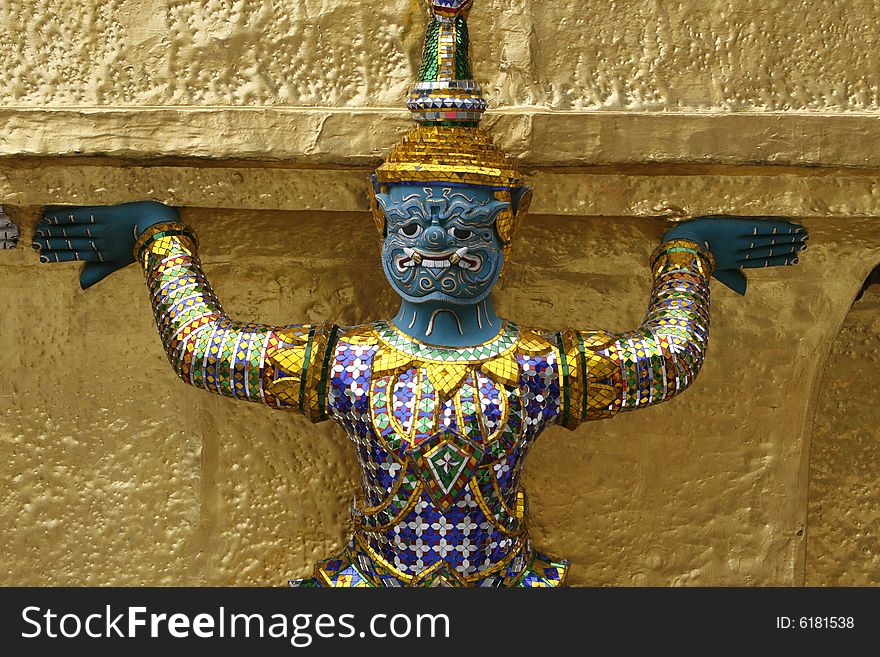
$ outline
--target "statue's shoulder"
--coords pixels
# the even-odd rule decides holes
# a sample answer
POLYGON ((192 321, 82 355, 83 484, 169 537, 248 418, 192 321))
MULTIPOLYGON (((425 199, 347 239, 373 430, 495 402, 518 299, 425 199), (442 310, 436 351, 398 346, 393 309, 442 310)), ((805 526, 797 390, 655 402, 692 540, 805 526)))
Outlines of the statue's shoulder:
POLYGON ((332 359, 340 328, 329 321, 314 324, 292 325, 277 329, 268 344, 265 357, 270 380, 268 392, 280 407, 302 413, 315 423, 326 419, 326 380, 329 364, 332 359))
POLYGON ((310 347, 315 344, 319 344, 331 351, 339 346, 350 347, 367 347, 378 346, 381 340, 378 332, 381 327, 380 322, 354 326, 342 326, 327 322, 320 323, 288 326, 278 332, 279 342, 279 350, 294 350, 303 354, 309 353, 313 351, 310 347))
POLYGON ((604 330, 582 330, 571 328, 566 328, 555 330, 542 327, 526 326, 519 326, 519 344, 537 349, 544 349, 549 345, 553 347, 558 347, 571 342, 577 343, 581 349, 596 351, 607 348, 617 337, 613 334, 604 330))
POLYGON ((533 355, 543 355, 551 353, 557 345, 556 332, 542 327, 526 326, 518 326, 517 347, 517 352, 533 355))
POLYGON ((380 339, 376 329, 376 323, 372 323, 362 325, 346 327, 339 327, 338 332, 338 343, 358 347, 374 347, 379 345, 380 339))

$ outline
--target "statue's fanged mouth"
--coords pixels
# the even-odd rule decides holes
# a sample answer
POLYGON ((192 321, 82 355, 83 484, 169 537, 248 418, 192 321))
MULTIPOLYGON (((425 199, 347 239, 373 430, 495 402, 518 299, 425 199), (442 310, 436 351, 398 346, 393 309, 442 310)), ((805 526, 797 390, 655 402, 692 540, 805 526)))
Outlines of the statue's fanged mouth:
POLYGON ((403 254, 395 257, 395 267, 402 272, 409 268, 420 266, 434 270, 442 270, 454 266, 470 271, 477 271, 482 265, 482 258, 477 255, 470 254, 467 246, 453 251, 437 253, 433 252, 422 252, 409 248, 403 248, 403 254))

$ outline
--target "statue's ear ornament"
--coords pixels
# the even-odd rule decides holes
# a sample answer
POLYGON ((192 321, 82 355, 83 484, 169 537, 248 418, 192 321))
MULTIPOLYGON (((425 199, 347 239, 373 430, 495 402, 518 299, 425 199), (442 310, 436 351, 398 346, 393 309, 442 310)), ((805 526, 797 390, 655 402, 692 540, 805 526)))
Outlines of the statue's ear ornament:
POLYGON ((381 184, 378 181, 376 174, 371 174, 369 178, 371 183, 370 204, 372 215, 378 231, 383 238, 385 233, 385 217, 378 199, 378 195, 384 191, 381 184))
POLYGON ((531 189, 524 187, 514 158, 504 153, 479 126, 488 105, 478 84, 473 78, 470 60, 467 17, 474 0, 426 0, 430 11, 422 62, 418 78, 406 103, 417 126, 390 150, 384 162, 376 171, 373 183, 373 216, 380 231, 384 232, 384 218, 375 199, 376 190, 392 185, 442 184, 452 186, 478 186, 493 190, 498 200, 511 201, 512 208, 498 216, 496 227, 506 252, 509 247, 518 221, 525 216, 531 197, 531 189))
POLYGON ((532 202, 535 190, 531 187, 523 186, 511 190, 511 194, 512 210, 517 218, 523 218, 528 212, 532 202))
POLYGON ((507 249, 511 243, 516 232, 517 216, 515 209, 516 205, 512 202, 512 193, 508 192, 495 192, 496 200, 503 201, 509 203, 504 210, 499 213, 495 220, 495 228, 503 248, 507 249))

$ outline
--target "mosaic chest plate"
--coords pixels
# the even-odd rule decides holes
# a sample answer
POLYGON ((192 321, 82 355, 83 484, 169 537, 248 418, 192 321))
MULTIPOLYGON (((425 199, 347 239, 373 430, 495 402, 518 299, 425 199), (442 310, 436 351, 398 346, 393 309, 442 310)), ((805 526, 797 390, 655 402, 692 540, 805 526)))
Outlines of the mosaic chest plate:
POLYGON ((563 580, 565 564, 532 552, 525 529, 525 496, 519 485, 524 457, 538 433, 558 416, 560 398, 558 352, 553 343, 541 334, 506 321, 495 339, 477 347, 441 348, 417 342, 383 321, 340 332, 327 369, 326 413, 342 425, 356 446, 362 470, 362 489, 352 506, 357 532, 346 552, 318 567, 317 576, 324 585, 465 585, 502 586, 530 577, 551 586, 563 580), (541 562, 540 575, 529 570, 537 558, 541 562))

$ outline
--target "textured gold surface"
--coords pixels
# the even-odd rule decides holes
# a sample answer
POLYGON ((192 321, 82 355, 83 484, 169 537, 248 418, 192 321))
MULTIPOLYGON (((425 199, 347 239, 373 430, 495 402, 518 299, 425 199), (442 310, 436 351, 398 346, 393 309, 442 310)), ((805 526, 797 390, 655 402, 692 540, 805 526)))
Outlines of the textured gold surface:
MULTIPOLYGON (((0 156, 96 155, 105 158, 171 158, 198 157, 210 160, 235 159, 327 166, 377 166, 383 153, 412 127, 410 115, 396 106, 366 109, 333 108, 165 107, 48 107, 40 104, 0 109, 0 121, 4 126, 0 156)), ((717 164, 813 165, 823 167, 880 167, 880 138, 876 126, 876 113, 842 112, 820 106, 813 112, 753 112, 550 111, 529 106, 487 112, 482 123, 500 149, 519 158, 521 166, 546 167, 690 162, 717 164)))
POLYGON ((880 385, 880 287, 874 286, 854 305, 835 341, 823 376, 811 446, 806 561, 806 585, 877 586, 880 582, 880 499, 880 407, 878 400, 880 385))
MULTIPOLYGON (((589 168, 559 171, 540 169, 529 171, 526 182, 537 190, 529 213, 577 216, 693 217, 702 214, 739 212, 744 215, 777 215, 827 217, 880 217, 880 169, 854 172, 760 167, 701 167, 665 165, 621 171, 589 168)), ((369 209, 367 170, 327 170, 225 165, 220 167, 192 164, 181 166, 127 166, 122 162, 101 166, 75 159, 33 160, 0 160, 0 204, 26 206, 62 203, 80 205, 115 203, 151 197, 177 206, 258 210, 363 211, 369 209), (315 194, 315 189, 334 191, 315 194)))
MULTIPOLYGON (((281 0, 267 4, 194 0, 2 0, 0 102, 5 105, 104 105, 397 106, 407 93, 420 60, 425 14, 423 3, 412 0, 281 0)), ((880 9, 874 0, 819 0, 794 4, 780 0, 683 0, 674 4, 649 0, 592 0, 588 6, 567 0, 487 0, 476 7, 469 17, 475 74, 494 107, 528 104, 556 109, 685 110, 726 109, 875 111, 880 104, 880 52, 877 48, 880 9)))
MULTIPOLYGON (((0 316, 6 363, 0 386, 0 458, 3 464, 0 516, 8 530, 1 533, 2 583, 281 584, 287 576, 306 576, 315 562, 344 546, 348 510, 357 475, 351 448, 337 428, 211 395, 181 384, 167 364, 153 326, 141 274, 132 266, 84 294, 77 288, 76 266, 42 267, 30 248, 0 253, 0 283, 8 310, 0 316)), ((551 430, 537 443, 526 473, 535 542, 573 559, 572 584, 788 584, 802 582, 808 441, 818 371, 860 283, 880 258, 880 237, 872 219, 806 220, 812 232, 811 249, 799 268, 754 272, 745 299, 715 287, 712 343, 702 377, 688 393, 666 405, 569 431, 551 430)), ((278 323, 319 321, 360 322, 393 312, 393 300, 375 257, 375 231, 368 214, 291 214, 192 210, 183 216, 198 231, 207 273, 232 316, 278 323), (344 249, 330 235, 346 234, 344 249)), ((651 281, 647 260, 662 229, 660 222, 634 219, 538 218, 526 222, 509 276, 499 294, 499 312, 526 325, 630 328, 640 322, 651 281)), ((10 209, 28 235, 36 218, 32 210, 10 209)))

